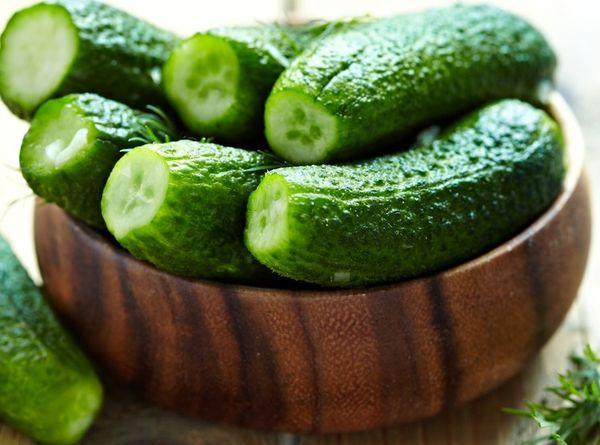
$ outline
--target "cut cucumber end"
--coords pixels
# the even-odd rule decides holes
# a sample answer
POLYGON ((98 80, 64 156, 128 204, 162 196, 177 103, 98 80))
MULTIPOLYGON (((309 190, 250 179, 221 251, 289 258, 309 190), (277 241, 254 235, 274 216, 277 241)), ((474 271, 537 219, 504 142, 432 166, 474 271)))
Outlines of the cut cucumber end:
POLYGON ((288 227, 287 214, 289 193, 287 183, 284 178, 276 174, 266 176, 255 191, 250 195, 248 207, 248 216, 246 234, 246 242, 250 251, 260 257, 271 254, 288 243, 288 227))
POLYGON ((67 10, 61 6, 42 3, 20 11, 11 18, 1 38, 0 57, 0 94, 7 103, 23 115, 30 115, 43 102, 54 94, 68 74, 78 50, 78 33, 67 10))
POLYGON ((24 140, 21 155, 21 162, 23 170, 34 171, 41 175, 48 175, 77 163, 79 159, 85 159, 85 151, 93 147, 97 132, 93 122, 85 119, 79 109, 73 104, 59 100, 47 102, 39 109, 34 118, 30 129, 24 140))
POLYGON ((107 182, 102 199, 102 213, 107 226, 117 240, 121 240, 132 231, 150 223, 161 207, 166 195, 169 178, 169 169, 167 164, 159 154, 145 147, 139 147, 126 154, 115 166, 107 182))
POLYGON ((208 35, 195 35, 185 41, 174 51, 165 65, 163 75, 164 86, 167 96, 180 115, 182 119, 190 129, 199 132, 210 131, 210 126, 224 116, 234 104, 237 91, 239 74, 239 66, 237 54, 226 41, 219 37, 208 35))
POLYGON ((271 96, 267 101, 265 115, 266 137, 272 149, 283 158, 295 164, 311 164, 325 161, 337 142, 338 131, 336 118, 323 107, 308 96, 294 91, 281 91, 271 96))

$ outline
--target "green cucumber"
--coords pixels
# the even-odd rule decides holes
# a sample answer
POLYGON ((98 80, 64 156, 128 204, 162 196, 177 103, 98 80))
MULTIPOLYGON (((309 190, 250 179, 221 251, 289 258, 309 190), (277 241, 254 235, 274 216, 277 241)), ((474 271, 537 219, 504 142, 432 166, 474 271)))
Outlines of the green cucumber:
POLYGON ((329 23, 317 23, 301 27, 285 27, 277 25, 267 25, 220 28, 197 34, 182 42, 173 52, 163 69, 163 83, 168 98, 182 120, 191 131, 202 136, 212 136, 228 143, 239 143, 257 140, 263 135, 262 121, 265 101, 278 76, 303 49, 320 36, 347 27, 355 21, 341 21, 329 23))
POLYGON ((266 103, 265 116, 266 136, 271 147, 280 157, 297 164, 321 163, 332 160, 347 159, 380 149, 423 126, 467 111, 486 102, 507 97, 513 97, 535 102, 551 83, 556 63, 555 55, 542 35, 526 22, 508 13, 490 6, 455 5, 447 8, 381 19, 358 25, 326 37, 294 60, 277 81, 266 103))
POLYGON ((160 75, 162 66, 178 40, 174 35, 136 18, 122 11, 93 0, 56 0, 37 4, 16 13, 9 21, 1 37, 0 56, 0 95, 9 108, 19 116, 29 119, 40 104, 50 98, 73 93, 92 92, 139 108, 149 104, 160 106, 167 104, 160 86, 160 75))
POLYGON ((41 443, 59 445, 73 444, 79 440, 93 421, 101 406, 103 395, 102 387, 91 365, 57 320, 39 291, 13 253, 5 240, 0 237, 0 418, 41 443))
POLYGON ((118 161, 106 184, 102 200, 102 212, 108 228, 120 244, 136 257, 148 261, 163 270, 184 276, 225 279, 247 282, 256 282, 271 277, 270 272, 256 261, 244 246, 243 236, 247 198, 258 184, 265 170, 280 165, 271 154, 184 140, 165 144, 154 144, 135 148, 118 161))
POLYGON ((473 257, 514 235, 548 207, 560 191, 564 172, 562 138, 558 126, 546 113, 518 100, 505 100, 471 113, 429 144, 391 155, 346 165, 325 165, 281 168, 267 173, 249 200, 245 244, 259 261, 283 276, 322 285, 349 287, 399 280, 437 271, 473 257))
POLYGON ((100 201, 105 183, 115 163, 122 154, 123 149, 139 145, 138 141, 147 132, 152 132, 155 137, 164 140, 175 136, 174 132, 159 116, 134 110, 123 104, 92 94, 73 94, 58 99, 50 100, 40 107, 33 118, 31 126, 23 141, 20 154, 20 163, 22 174, 34 192, 49 202, 56 203, 73 215, 95 227, 105 228, 100 209, 100 201))

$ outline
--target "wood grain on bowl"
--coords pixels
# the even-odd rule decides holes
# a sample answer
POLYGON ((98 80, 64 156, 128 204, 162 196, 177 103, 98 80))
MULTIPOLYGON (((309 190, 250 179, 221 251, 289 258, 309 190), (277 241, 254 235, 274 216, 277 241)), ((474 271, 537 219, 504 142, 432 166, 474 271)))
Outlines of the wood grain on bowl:
POLYGON ((583 144, 576 122, 560 95, 553 96, 552 109, 566 136, 569 167, 564 189, 551 208, 519 235, 479 258, 431 276, 385 286, 351 290, 285 290, 231 285, 171 276, 131 257, 106 237, 77 222, 53 205, 41 205, 36 211, 35 237, 40 267, 49 299, 96 359, 109 372, 163 406, 209 420, 268 430, 327 432, 354 431, 416 420, 479 397, 520 371, 559 326, 576 295, 586 264, 590 235, 590 213, 587 182, 583 170, 583 144))

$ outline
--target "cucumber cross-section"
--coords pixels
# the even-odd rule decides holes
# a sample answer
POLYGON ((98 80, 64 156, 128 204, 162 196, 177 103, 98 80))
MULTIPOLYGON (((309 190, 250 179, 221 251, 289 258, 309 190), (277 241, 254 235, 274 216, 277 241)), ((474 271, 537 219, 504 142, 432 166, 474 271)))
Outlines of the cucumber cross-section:
POLYGON ((130 231, 148 224, 152 220, 156 213, 160 209, 166 193, 169 176, 169 170, 163 159, 156 153, 147 149, 139 148, 131 152, 117 163, 106 186, 103 210, 105 220, 109 229, 117 239, 125 237, 130 231))
POLYGON ((297 164, 304 164, 320 162, 326 159, 328 151, 337 143, 338 127, 336 118, 311 98, 303 94, 292 91, 285 91, 270 97, 266 106, 266 134, 272 148, 276 153, 285 157, 290 161, 297 164))
POLYGON ((31 8, 18 12, 10 21, 2 38, 0 53, 0 91, 5 101, 10 105, 22 107, 24 114, 31 114, 41 102, 49 98, 60 85, 67 74, 75 58, 79 44, 76 30, 67 11, 59 5, 40 4, 31 8))
POLYGON ((186 41, 174 52, 164 69, 164 82, 168 97, 179 112, 182 119, 189 128, 198 133, 205 132, 209 134, 219 130, 214 126, 215 121, 219 121, 230 109, 234 103, 238 83, 239 69, 237 56, 228 43, 221 39, 208 35, 198 35, 186 41))

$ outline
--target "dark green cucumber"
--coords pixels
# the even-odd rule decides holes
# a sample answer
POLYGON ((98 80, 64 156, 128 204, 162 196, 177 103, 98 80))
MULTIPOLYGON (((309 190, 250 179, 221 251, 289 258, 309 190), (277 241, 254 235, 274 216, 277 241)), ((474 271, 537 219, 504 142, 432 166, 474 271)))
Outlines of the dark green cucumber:
POLYGON ((442 269, 473 257, 514 235, 550 205, 560 191, 564 173, 562 138, 558 126, 546 113, 518 100, 506 100, 488 106, 465 117, 431 143, 396 154, 348 165, 289 167, 268 172, 249 200, 246 245, 259 261, 283 276, 323 285, 358 286, 408 278, 442 269))
POLYGON ((523 20, 494 7, 458 5, 452 7, 381 19, 355 26, 329 36, 294 60, 277 81, 267 101, 265 113, 266 136, 272 149, 283 158, 297 164, 320 163, 337 159, 347 159, 378 149, 434 121, 454 116, 485 102, 506 97, 514 97, 534 102, 550 86, 556 62, 554 53, 540 33, 523 20))
POLYGON ((148 145, 136 148, 125 155, 116 165, 108 180, 102 199, 102 212, 108 228, 118 241, 136 257, 150 262, 163 270, 184 276, 226 279, 248 282, 256 282, 271 276, 270 272, 256 261, 244 246, 243 237, 245 214, 248 196, 257 186, 265 170, 281 164, 270 154, 220 146, 208 143, 189 141, 179 141, 174 143, 148 145))
POLYGON ((159 116, 134 110, 123 104, 92 94, 74 94, 46 102, 35 114, 30 128, 23 141, 20 154, 20 167, 23 175, 34 192, 49 202, 56 203, 73 215, 98 228, 104 228, 104 223, 100 209, 100 201, 105 183, 115 163, 122 154, 122 149, 140 145, 138 140, 150 132, 162 140, 174 137, 174 131, 159 116))
POLYGON ((40 293, 5 241, 0 236, 0 418, 41 443, 59 445, 73 444, 79 440, 93 421, 102 403, 102 387, 91 365, 59 323, 40 293))
POLYGON ((167 103, 160 86, 160 75, 162 66, 178 40, 174 35, 108 5, 92 0, 57 0, 37 4, 16 13, 9 21, 1 37, 0 58, 0 95, 9 108, 16 114, 29 119, 39 105, 49 98, 75 93, 91 92, 141 108, 149 104, 161 106, 167 103))
POLYGON ((220 28, 197 34, 181 43, 175 50, 163 68, 163 82, 166 93, 172 105, 190 130, 201 136, 213 136, 224 142, 237 143, 252 141, 262 137, 263 125, 264 103, 273 85, 280 74, 301 51, 319 36, 346 27, 355 21, 341 21, 329 23, 317 23, 302 27, 285 27, 277 25, 267 25, 220 28))

